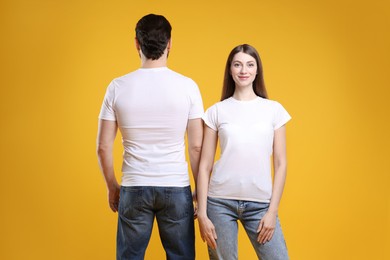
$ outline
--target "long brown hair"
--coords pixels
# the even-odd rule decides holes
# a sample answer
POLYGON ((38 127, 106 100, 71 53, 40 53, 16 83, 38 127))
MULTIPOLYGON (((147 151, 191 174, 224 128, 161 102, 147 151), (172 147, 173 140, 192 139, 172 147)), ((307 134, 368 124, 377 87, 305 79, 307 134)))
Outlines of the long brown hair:
POLYGON ((235 89, 235 83, 231 75, 231 65, 234 55, 240 52, 246 53, 251 56, 256 60, 257 66, 257 74, 252 85, 254 91, 257 96, 264 98, 268 98, 267 92, 265 86, 264 80, 263 71, 261 60, 259 55, 255 48, 247 44, 241 44, 243 45, 236 46, 230 53, 227 60, 225 69, 223 85, 221 99, 221 101, 230 97, 233 96, 235 89))

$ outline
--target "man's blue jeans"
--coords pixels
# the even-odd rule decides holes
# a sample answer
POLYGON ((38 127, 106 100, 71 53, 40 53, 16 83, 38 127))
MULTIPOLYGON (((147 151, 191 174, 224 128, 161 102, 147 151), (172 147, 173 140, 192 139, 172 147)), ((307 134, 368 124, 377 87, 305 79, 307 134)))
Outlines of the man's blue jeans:
POLYGON ((260 221, 267 211, 270 203, 264 203, 249 201, 223 199, 208 197, 207 206, 207 213, 209 218, 213 223, 215 227, 217 235, 217 250, 209 249, 209 255, 211 260, 229 260, 238 259, 237 243, 238 231, 238 220, 241 222, 246 232, 259 259, 266 260, 289 260, 285 241, 278 218, 272 239, 264 244, 257 243, 257 231, 260 221))
POLYGON ((189 259, 195 259, 195 248, 194 219, 193 215, 194 211, 191 191, 190 186, 184 187, 155 187, 143 186, 125 187, 121 186, 120 199, 118 211, 117 252, 117 260, 131 259, 132 260, 144 259, 145 251, 149 242, 155 216, 157 221, 161 241, 165 250, 167 259, 189 259))

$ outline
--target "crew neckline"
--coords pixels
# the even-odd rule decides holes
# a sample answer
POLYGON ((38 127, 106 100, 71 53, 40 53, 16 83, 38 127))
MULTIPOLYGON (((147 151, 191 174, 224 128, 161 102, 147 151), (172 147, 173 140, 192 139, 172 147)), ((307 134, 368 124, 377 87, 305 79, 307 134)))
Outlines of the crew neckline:
POLYGON ((257 96, 255 98, 248 100, 239 100, 235 98, 232 96, 228 99, 230 99, 235 102, 240 103, 252 103, 257 101, 261 99, 261 97, 257 96))
POLYGON ((146 71, 157 71, 168 70, 168 67, 166 66, 162 67, 158 67, 150 68, 139 68, 139 70, 146 71))

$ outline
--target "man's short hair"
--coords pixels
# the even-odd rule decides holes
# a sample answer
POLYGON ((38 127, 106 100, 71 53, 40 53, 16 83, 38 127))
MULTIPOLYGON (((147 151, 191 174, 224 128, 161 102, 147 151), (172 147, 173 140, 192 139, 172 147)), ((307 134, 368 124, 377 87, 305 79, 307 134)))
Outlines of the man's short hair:
POLYGON ((163 54, 171 37, 171 32, 172 28, 168 20, 164 16, 160 15, 152 14, 148 14, 139 20, 136 26, 136 39, 137 39, 141 49, 146 58, 154 60, 159 59, 163 54))

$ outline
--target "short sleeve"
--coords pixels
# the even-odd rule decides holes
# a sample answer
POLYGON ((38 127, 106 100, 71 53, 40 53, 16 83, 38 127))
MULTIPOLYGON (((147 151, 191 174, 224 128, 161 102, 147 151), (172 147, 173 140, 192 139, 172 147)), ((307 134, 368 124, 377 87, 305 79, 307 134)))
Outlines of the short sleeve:
POLYGON ((276 102, 274 118, 273 125, 275 130, 281 127, 287 123, 291 118, 291 117, 287 111, 285 109, 280 103, 276 102))
POLYGON ((207 109, 202 118, 205 124, 209 127, 215 131, 218 131, 218 121, 217 106, 215 105, 207 109))
POLYGON ((192 84, 190 86, 190 90, 189 92, 191 105, 188 118, 190 119, 201 118, 204 113, 203 103, 201 95, 199 89, 197 85, 194 81, 191 80, 192 84))
POLYGON ((109 120, 112 121, 116 121, 116 117, 114 108, 115 92, 115 87, 114 82, 111 82, 109 86, 107 88, 106 92, 101 108, 99 116, 99 119, 109 120))

